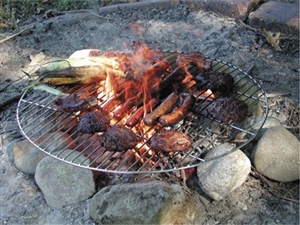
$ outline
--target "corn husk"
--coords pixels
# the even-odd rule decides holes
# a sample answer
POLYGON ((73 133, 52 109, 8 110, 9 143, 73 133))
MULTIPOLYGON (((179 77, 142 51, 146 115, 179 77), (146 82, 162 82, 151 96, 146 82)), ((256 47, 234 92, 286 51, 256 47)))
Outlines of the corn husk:
POLYGON ((126 74, 120 69, 119 64, 116 60, 112 58, 108 58, 104 56, 99 56, 95 57, 71 58, 51 62, 41 67, 34 73, 31 75, 39 77, 36 83, 45 83, 53 85, 63 85, 79 83, 83 83, 83 84, 105 80, 106 80, 108 76, 117 76, 126 77, 126 74))

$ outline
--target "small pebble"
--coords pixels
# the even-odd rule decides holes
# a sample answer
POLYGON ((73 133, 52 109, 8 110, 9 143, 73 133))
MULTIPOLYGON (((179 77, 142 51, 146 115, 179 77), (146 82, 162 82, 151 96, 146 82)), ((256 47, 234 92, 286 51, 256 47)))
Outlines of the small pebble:
POLYGON ((238 202, 237 205, 238 207, 245 211, 249 209, 248 208, 246 204, 241 202, 238 202))

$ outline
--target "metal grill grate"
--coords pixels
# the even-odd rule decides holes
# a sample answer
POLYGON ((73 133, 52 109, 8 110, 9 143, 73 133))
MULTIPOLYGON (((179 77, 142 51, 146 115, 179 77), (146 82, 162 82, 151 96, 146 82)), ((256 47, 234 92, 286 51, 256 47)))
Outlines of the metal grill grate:
MULTIPOLYGON (((93 170, 112 173, 129 174, 164 172, 168 172, 193 167, 205 162, 204 156, 208 151, 224 142, 228 142, 232 143, 232 151, 240 148, 253 139, 259 131, 267 117, 268 111, 268 104, 266 96, 260 85, 250 76, 238 68, 222 61, 208 57, 207 60, 212 62, 213 71, 230 73, 234 77, 235 83, 232 95, 237 98, 247 103, 252 116, 247 118, 241 122, 236 122, 227 124, 213 117, 206 113, 206 107, 215 100, 204 97, 196 103, 191 113, 178 123, 169 128, 181 131, 189 135, 193 141, 193 148, 188 152, 161 153, 153 151, 148 144, 152 135, 162 129, 162 126, 157 125, 149 127, 145 130, 138 132, 139 144, 133 149, 121 152, 107 151, 100 146, 98 140, 101 133, 91 134, 87 134, 79 133, 76 129, 80 115, 59 111, 54 105, 55 101, 57 97, 48 93, 36 90, 28 90, 22 96, 18 104, 17 111, 17 119, 19 127, 23 135, 34 145, 39 149, 47 154, 64 162, 77 166, 93 170), (261 122, 259 126, 251 126, 257 118, 259 118, 261 122), (86 159, 82 161, 78 161, 79 155, 85 155, 86 159), (67 155, 63 153, 69 150, 67 155)), ((88 89, 91 95, 100 88, 93 84, 88 85, 76 85, 63 90, 72 93, 88 89)), ((176 53, 170 53, 168 59, 171 63, 175 63, 176 57, 176 53)), ((107 101, 102 100, 101 93, 97 95, 99 105, 103 104, 107 101)), ((192 67, 190 73, 197 73, 196 69, 192 67)), ((121 119, 115 123, 122 123, 121 119)))

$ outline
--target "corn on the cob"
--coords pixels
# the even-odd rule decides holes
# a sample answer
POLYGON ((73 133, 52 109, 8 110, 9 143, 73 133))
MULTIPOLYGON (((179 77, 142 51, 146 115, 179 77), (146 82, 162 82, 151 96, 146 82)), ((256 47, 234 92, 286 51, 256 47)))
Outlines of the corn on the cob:
POLYGON ((78 83, 88 83, 105 80, 109 76, 117 76, 126 77, 125 73, 119 69, 119 63, 113 59, 107 58, 103 56, 97 57, 75 58, 70 58, 65 60, 61 60, 52 62, 38 69, 33 75, 39 77, 37 83, 48 83, 54 85, 64 85, 78 83))

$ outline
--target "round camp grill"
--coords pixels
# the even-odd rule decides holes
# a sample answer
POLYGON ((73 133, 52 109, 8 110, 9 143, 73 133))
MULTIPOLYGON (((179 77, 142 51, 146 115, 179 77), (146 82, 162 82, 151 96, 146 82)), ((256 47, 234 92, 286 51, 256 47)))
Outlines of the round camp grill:
MULTIPOLYGON (((227 142, 232 145, 232 149, 229 153, 241 148, 253 139, 262 127, 267 117, 268 111, 268 104, 266 94, 257 82, 245 72, 232 65, 213 58, 206 57, 212 64, 212 71, 230 73, 235 81, 232 96, 243 101, 248 105, 250 114, 247 118, 240 122, 233 122, 225 123, 207 113, 206 107, 217 99, 207 95, 200 97, 189 114, 182 120, 173 126, 165 128, 156 124, 137 135, 140 141, 135 148, 120 152, 106 151, 99 143, 99 137, 103 133, 87 134, 78 132, 76 128, 80 117, 80 113, 70 113, 59 110, 55 106, 56 96, 43 91, 35 90, 28 90, 22 95, 17 108, 17 121, 22 134, 35 146, 45 153, 61 161, 83 168, 110 173, 131 174, 167 172, 194 167, 202 163, 224 156, 224 154, 205 160, 206 153, 220 144, 227 142), (193 140, 193 147, 187 152, 158 152, 151 149, 149 143, 152 136, 161 129, 172 129, 184 132, 193 140), (85 160, 80 160, 81 155, 85 156, 85 160)), ((63 87, 63 91, 71 94, 88 89, 90 93, 99 88, 96 84, 83 85, 78 84, 73 86, 63 87)), ((175 64, 176 58, 176 53, 170 53, 167 58, 171 66, 175 64)), ((98 95, 98 105, 105 104, 101 98, 106 94, 98 95)), ((197 74, 197 69, 192 66, 188 69, 193 74, 197 74)), ((114 123, 122 123, 121 120, 114 123)))

